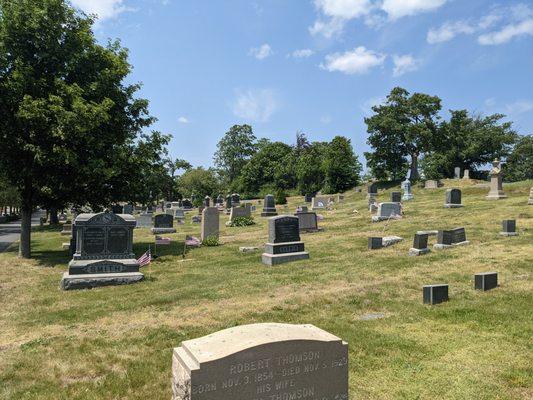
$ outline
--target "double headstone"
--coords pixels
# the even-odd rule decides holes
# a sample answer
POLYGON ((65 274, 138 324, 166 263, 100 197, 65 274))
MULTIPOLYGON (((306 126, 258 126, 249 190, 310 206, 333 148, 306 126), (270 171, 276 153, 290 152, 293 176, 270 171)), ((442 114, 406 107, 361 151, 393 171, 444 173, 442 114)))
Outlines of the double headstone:
POLYGON ((516 220, 503 220, 502 223, 502 230, 499 235, 506 236, 517 236, 519 235, 517 231, 516 230, 516 220))
POLYGON ((319 231, 317 214, 313 212, 302 211, 295 214, 298 219, 299 223, 299 228, 300 232, 315 232, 319 231))
POLYGON ((414 237, 413 246, 409 251, 409 255, 413 256, 417 256, 425 254, 431 251, 428 247, 428 234, 422 234, 416 233, 414 237))
POLYGON ((182 342, 180 347, 174 349, 172 360, 172 400, 267 400, 311 399, 348 400, 348 345, 339 338, 312 325, 297 325, 274 323, 262 323, 233 327, 199 338, 182 342))
POLYGON ((154 234, 158 234, 175 233, 176 229, 173 226, 173 221, 174 219, 172 215, 166 214, 159 214, 154 217, 154 227, 150 230, 154 234))
POLYGON ((219 213, 218 208, 214 207, 207 207, 202 211, 201 230, 201 238, 202 242, 209 238, 219 238, 219 213))
POLYGON ((139 271, 139 265, 132 250, 133 240, 133 232, 136 222, 133 216, 124 214, 104 213, 97 214, 79 214, 75 221, 76 243, 76 249, 72 259, 69 264, 69 269, 63 276, 61 283, 61 288, 67 290, 100 286, 133 283, 142 280, 144 276, 139 271))
POLYGON ((493 166, 489 174, 491 179, 490 182, 490 190, 486 198, 488 200, 497 200, 507 198, 503 190, 503 179, 500 161, 496 159, 492 162, 493 166))
POLYGON ((268 241, 265 246, 265 251, 262 255, 262 263, 270 266, 298 260, 309 259, 309 253, 305 251, 304 243, 300 240, 299 225, 299 221, 298 217, 287 215, 272 217, 268 220, 268 241))
POLYGON ((397 219, 402 217, 401 203, 393 202, 385 202, 383 203, 379 203, 377 211, 377 215, 372 216, 372 222, 377 222, 390 219, 396 218, 397 219))
POLYGON ((454 246, 464 245, 469 243, 466 238, 465 227, 461 227, 450 230, 439 230, 437 236, 437 242, 433 247, 437 249, 441 249, 448 248, 454 246))
POLYGON ((273 195, 269 194, 265 196, 263 208, 261 215, 263 217, 274 216, 278 215, 277 212, 275 205, 275 200, 273 195))
POLYGON ((462 202, 462 194, 460 189, 454 189, 447 189, 445 195, 445 202, 444 207, 447 208, 458 208, 463 207, 462 202))

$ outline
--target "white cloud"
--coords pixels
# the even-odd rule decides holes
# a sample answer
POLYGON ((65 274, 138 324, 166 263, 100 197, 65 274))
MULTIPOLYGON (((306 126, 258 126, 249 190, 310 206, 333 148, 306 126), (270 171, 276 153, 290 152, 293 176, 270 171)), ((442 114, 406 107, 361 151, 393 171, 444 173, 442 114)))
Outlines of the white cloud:
POLYGON ((385 54, 378 53, 371 50, 367 50, 364 46, 359 46, 353 50, 342 53, 335 53, 326 56, 325 63, 320 65, 320 67, 331 72, 338 71, 347 74, 360 74, 368 72, 371 68, 383 65, 386 58, 385 54))
POLYGON ((315 0, 315 6, 327 16, 335 18, 348 19, 353 19, 365 15, 369 12, 372 5, 371 0, 315 0))
POLYGON ((478 38, 478 43, 482 45, 497 45, 505 43, 509 41, 515 37, 528 35, 533 36, 533 19, 527 19, 515 24, 510 24, 505 26, 499 30, 480 35, 478 38))
POLYGON ((121 13, 130 9, 124 4, 124 0, 71 0, 72 4, 88 14, 96 14, 100 20, 103 20, 113 18, 117 16, 121 13))
POLYGON ((456 22, 448 22, 444 23, 441 27, 437 28, 433 28, 428 31, 427 38, 427 43, 433 44, 448 41, 460 34, 471 34, 475 32, 476 28, 470 25, 464 21, 458 21, 456 22))
POLYGON ((261 90, 248 90, 246 91, 236 90, 236 98, 233 104, 233 113, 240 118, 251 121, 262 122, 268 121, 273 113, 277 110, 278 106, 277 96, 274 90, 270 89, 263 89, 261 90))
POLYGON ((520 100, 513 103, 509 104, 506 105, 506 109, 508 114, 516 116, 517 115, 532 111, 533 111, 533 101, 529 100, 520 100))
POLYGON ((448 1, 446 0, 384 0, 380 8, 387 13, 390 19, 394 20, 405 16, 409 16, 424 12, 432 11, 438 9, 448 1))
POLYGON ((314 53, 314 51, 310 49, 298 49, 300 50, 296 50, 286 56, 296 58, 307 58, 313 55, 314 53))
POLYGON ((315 21, 314 25, 309 28, 309 32, 313 35, 321 35, 328 39, 339 34, 343 31, 345 24, 346 20, 339 18, 332 18, 326 21, 320 20, 315 21))
POLYGON ((331 117, 327 115, 320 117, 320 121, 321 123, 326 125, 330 123, 332 119, 331 118, 331 117))
POLYGON ((268 44, 264 44, 259 47, 253 48, 250 49, 249 54, 253 56, 258 60, 262 60, 272 55, 273 53, 271 46, 268 44))
POLYGON ((178 122, 183 123, 181 124, 185 124, 189 123, 189 121, 186 117, 182 116, 181 116, 178 118, 178 122))
POLYGON ((410 55, 393 55, 394 68, 393 69, 393 76, 398 77, 406 73, 415 71, 419 68, 420 64, 420 60, 416 59, 410 55))
POLYGON ((492 97, 491 98, 487 98, 484 102, 485 106, 490 107, 494 107, 496 104, 496 98, 492 97))

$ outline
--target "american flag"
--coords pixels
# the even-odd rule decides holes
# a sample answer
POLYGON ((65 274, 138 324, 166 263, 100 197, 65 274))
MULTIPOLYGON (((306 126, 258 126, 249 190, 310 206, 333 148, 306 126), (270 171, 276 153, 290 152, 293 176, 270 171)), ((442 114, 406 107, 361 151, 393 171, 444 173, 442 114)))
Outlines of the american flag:
POLYGON ((142 267, 149 264, 151 262, 152 258, 150 249, 148 249, 148 251, 143 254, 137 261, 138 262, 140 267, 142 267))
POLYGON ((200 246, 201 242, 199 239, 193 236, 186 236, 185 244, 186 246, 195 247, 200 246))

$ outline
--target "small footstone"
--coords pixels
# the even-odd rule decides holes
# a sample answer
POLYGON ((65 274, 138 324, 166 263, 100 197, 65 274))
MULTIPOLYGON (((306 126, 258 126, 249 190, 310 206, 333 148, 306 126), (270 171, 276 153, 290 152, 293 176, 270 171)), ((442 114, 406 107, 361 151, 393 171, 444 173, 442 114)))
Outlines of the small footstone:
POLYGON ((368 314, 362 315, 359 319, 364 321, 368 320, 372 320, 384 318, 386 315, 383 313, 370 313, 368 314))
POLYGON ((254 247, 248 246, 250 247, 242 246, 244 247, 239 247, 239 251, 245 253, 250 252, 254 252, 259 250, 259 247, 254 247))
POLYGON ((428 304, 433 305, 448 301, 449 300, 448 293, 448 284, 438 284, 436 285, 427 285, 423 287, 423 300, 424 304, 428 304))
POLYGON ((391 246, 404 240, 402 239, 404 238, 397 236, 385 236, 387 237, 383 237, 382 243, 383 241, 383 247, 386 247, 391 246))
POLYGON ((487 272, 485 273, 481 273, 475 274, 474 278, 475 282, 475 289, 485 291, 490 290, 498 286, 498 276, 497 272, 487 272))

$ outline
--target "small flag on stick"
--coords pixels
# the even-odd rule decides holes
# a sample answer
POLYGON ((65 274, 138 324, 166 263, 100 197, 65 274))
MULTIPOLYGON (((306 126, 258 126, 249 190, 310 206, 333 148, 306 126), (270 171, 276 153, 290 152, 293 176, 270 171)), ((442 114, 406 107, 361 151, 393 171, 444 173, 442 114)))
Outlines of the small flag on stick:
POLYGON ((138 262, 140 267, 150 264, 152 258, 150 249, 148 249, 148 251, 143 254, 137 261, 138 262))

